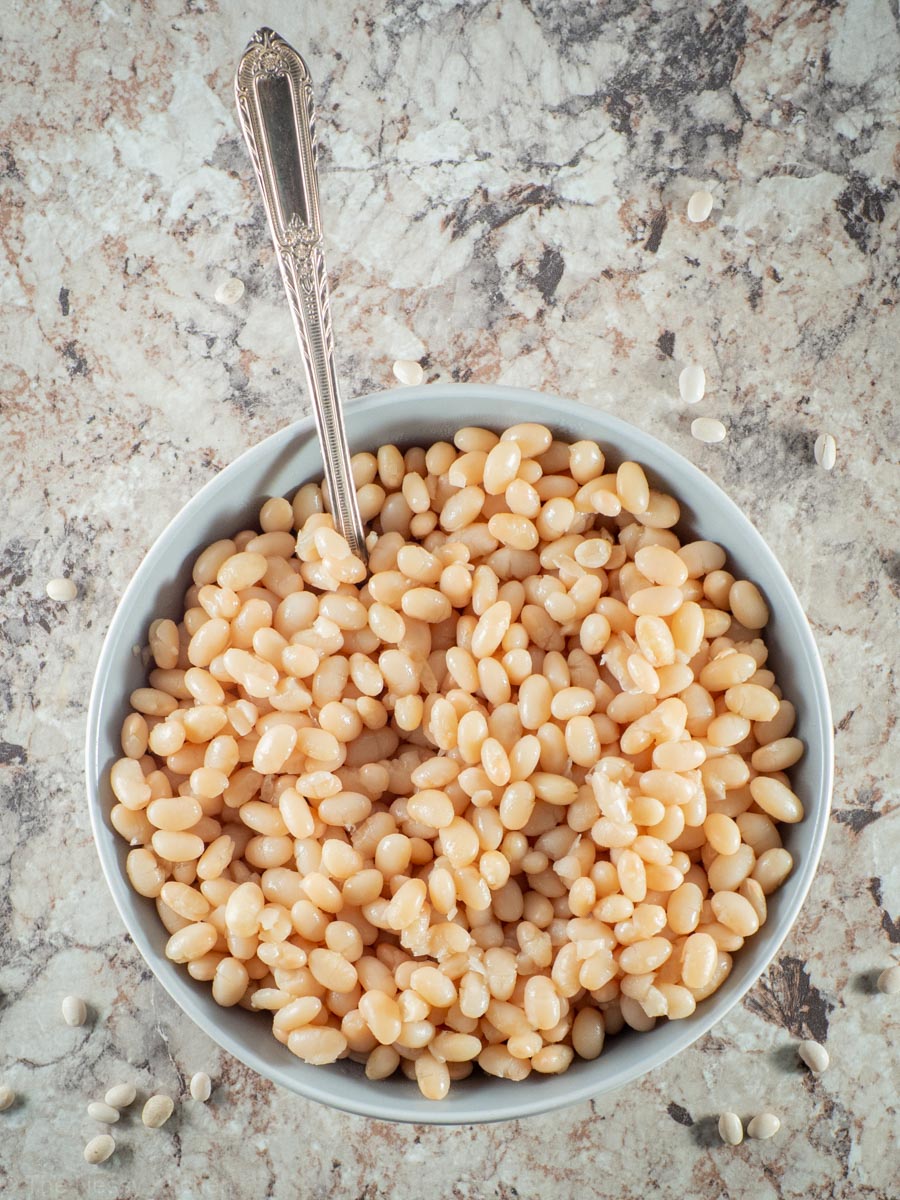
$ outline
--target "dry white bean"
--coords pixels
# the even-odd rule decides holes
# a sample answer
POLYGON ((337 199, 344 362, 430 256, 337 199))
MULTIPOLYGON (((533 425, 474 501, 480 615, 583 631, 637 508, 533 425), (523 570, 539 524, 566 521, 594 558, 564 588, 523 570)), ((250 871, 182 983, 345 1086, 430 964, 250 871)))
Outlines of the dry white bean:
POLYGON ((880 973, 877 980, 877 987, 883 993, 889 995, 895 995, 900 993, 900 963, 888 968, 887 968, 880 973))
POLYGON ((208 1074, 204 1072, 197 1072, 191 1077, 189 1088, 192 1098, 200 1102, 205 1102, 209 1100, 212 1088, 212 1083, 208 1074))
POLYGON ((64 577, 50 579, 46 586, 46 591, 49 598, 60 603, 66 603, 76 598, 77 594, 77 588, 73 581, 64 577))
POLYGON ((687 215, 690 222, 699 223, 708 220, 714 205, 714 199, 711 193, 705 189, 701 189, 694 192, 689 198, 687 206, 687 215))
POLYGON ((4 1111, 8 1109, 14 1104, 16 1097, 16 1093, 12 1088, 5 1084, 0 1084, 0 1111, 4 1111))
POLYGON ((136 1088, 131 1084, 125 1083, 123 1084, 115 1085, 108 1090, 104 1097, 106 1104, 118 1109, 126 1108, 132 1104, 136 1097, 136 1088))
MULTIPOLYGON (((767 919, 769 898, 793 868, 779 825, 804 819, 805 790, 786 773, 804 753, 761 635, 770 613, 757 586, 726 571, 726 549, 708 542, 680 543, 678 500, 653 489, 641 463, 606 459, 605 449, 590 440, 570 445, 528 421, 503 432, 472 426, 427 447, 384 446, 353 456, 353 476, 368 533, 369 573, 334 526, 321 482, 303 484, 292 499, 266 498, 255 525, 206 547, 195 561, 182 612, 151 623, 149 677, 135 692, 119 737, 123 755, 110 768, 112 826, 128 844, 126 871, 135 891, 156 902, 170 957, 211 988, 216 1003, 268 1012, 276 1039, 313 1066, 351 1057, 376 1081, 399 1070, 437 1100, 477 1062, 487 1073, 512 1080, 565 1070, 574 1056, 597 1058, 607 1032, 651 1030, 658 1018, 683 1019, 726 981, 734 953, 767 919)), ((695 363, 678 380, 685 401, 702 398, 706 375, 695 363)), ((171 1098, 157 1095, 144 1106, 144 1122, 158 1126, 174 1111, 171 1098)), ((421 363, 397 361, 397 379, 412 384, 424 379, 421 363)), ((213 1083, 200 1071, 190 1081, 190 1096, 205 1102, 213 1083)), ((131 1102, 135 1089, 119 1084, 109 1099, 131 1102)))
POLYGON ((174 1101, 166 1094, 155 1094, 147 1100, 142 1110, 141 1118, 144 1125, 149 1128, 159 1128, 168 1121, 174 1110, 174 1101))
POLYGON ((747 1124, 747 1136, 759 1140, 765 1140, 774 1136, 781 1127, 781 1120, 774 1114, 766 1112, 753 1117, 747 1124))
POLYGON ((231 305, 236 303, 243 297, 245 290, 245 286, 242 280, 237 277, 230 277, 218 285, 215 291, 214 297, 217 303, 225 305, 231 305))
POLYGON ((100 1134, 90 1140, 84 1147, 83 1156, 86 1162, 94 1165, 102 1163, 108 1160, 116 1149, 116 1142, 110 1134, 100 1134))
POLYGON ((679 375, 678 381, 680 394, 684 403, 693 405, 699 402, 703 397, 705 393, 706 380, 704 368, 698 364, 690 363, 683 368, 679 375))
POLYGON ((117 1108, 107 1103, 98 1101, 95 1101, 88 1104, 87 1109, 88 1115, 94 1120, 106 1124, 112 1124, 118 1122, 120 1114, 117 1108))
POLYGON ((424 370, 420 363, 414 360, 406 360, 402 359, 394 361, 392 369, 395 377, 401 384, 408 386, 415 386, 421 384, 424 378, 424 370))
POLYGON ((63 999, 61 1007, 63 1018, 66 1024, 72 1027, 82 1026, 87 1018, 87 1008, 84 1000, 70 994, 63 999))
POLYGON ((714 444, 723 441, 727 434, 726 426, 717 419, 706 417, 694 419, 691 424, 691 434, 697 440, 706 444, 714 444))
POLYGON ((742 1123, 739 1116, 733 1112, 727 1111, 721 1114, 718 1123, 718 1131, 722 1141, 731 1146, 737 1146, 743 1141, 744 1133, 742 1123))
POLYGON ((830 1058, 828 1052, 824 1046, 812 1040, 806 1040, 801 1042, 798 1048, 799 1057, 813 1072, 818 1073, 828 1069, 830 1058))
POLYGON ((827 471, 831 471, 835 465, 836 459, 836 441, 832 434, 822 434, 817 437, 814 446, 814 455, 816 463, 827 471))

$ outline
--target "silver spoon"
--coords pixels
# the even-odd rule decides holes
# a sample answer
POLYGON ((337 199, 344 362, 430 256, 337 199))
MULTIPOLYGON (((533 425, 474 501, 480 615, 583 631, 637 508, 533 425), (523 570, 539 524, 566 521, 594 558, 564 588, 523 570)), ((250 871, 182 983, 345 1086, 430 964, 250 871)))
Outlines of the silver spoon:
POLYGON ((335 524, 357 557, 368 560, 350 464, 334 358, 334 343, 319 204, 314 102, 310 74, 303 58, 274 31, 263 27, 253 35, 241 59, 235 79, 235 94, 241 126, 261 193, 298 341, 322 450, 326 487, 335 524))

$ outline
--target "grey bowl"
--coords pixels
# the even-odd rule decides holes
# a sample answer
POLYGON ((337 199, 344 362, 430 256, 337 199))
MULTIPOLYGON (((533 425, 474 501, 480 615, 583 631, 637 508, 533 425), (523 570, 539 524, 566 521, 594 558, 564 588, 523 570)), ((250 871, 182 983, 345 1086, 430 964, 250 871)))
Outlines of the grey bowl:
POLYGON ((391 1120, 441 1124, 476 1123, 519 1118, 568 1105, 617 1088, 660 1066, 704 1034, 734 1006, 770 964, 796 918, 813 879, 826 834, 832 784, 833 750, 831 710, 821 661, 801 605, 778 561, 749 520, 704 474, 664 444, 620 420, 566 400, 517 388, 473 385, 433 385, 399 389, 365 397, 348 405, 347 421, 351 451, 373 449, 382 443, 427 444, 471 423, 501 428, 526 419, 544 423, 565 439, 595 438, 615 462, 626 457, 644 463, 653 484, 677 496, 682 508, 681 533, 717 541, 728 550, 730 570, 759 584, 774 616, 765 634, 779 682, 798 708, 797 733, 807 745, 806 755, 794 772, 795 786, 806 804, 806 820, 787 829, 786 844, 796 863, 791 877, 770 899, 767 925, 737 954, 729 980, 687 1020, 660 1023, 648 1033, 627 1032, 609 1040, 599 1060, 575 1063, 563 1076, 536 1076, 515 1084, 476 1074, 452 1086, 449 1098, 439 1103, 424 1101, 415 1085, 401 1076, 371 1083, 356 1064, 345 1062, 322 1068, 302 1063, 272 1037, 267 1016, 216 1006, 207 984, 195 983, 183 968, 164 958, 166 934, 152 903, 133 892, 123 869, 128 848, 108 822, 113 801, 106 772, 120 754, 118 738, 130 691, 143 682, 143 670, 131 647, 145 644, 149 621, 164 613, 177 619, 195 555, 210 542, 252 523, 265 497, 290 494, 302 483, 321 475, 321 459, 311 418, 293 424, 250 449, 208 483, 180 512, 152 546, 122 598, 105 639, 90 699, 86 739, 87 787, 91 821, 102 868, 125 925, 148 965, 181 1009, 223 1048, 265 1077, 305 1097, 357 1114, 391 1120))

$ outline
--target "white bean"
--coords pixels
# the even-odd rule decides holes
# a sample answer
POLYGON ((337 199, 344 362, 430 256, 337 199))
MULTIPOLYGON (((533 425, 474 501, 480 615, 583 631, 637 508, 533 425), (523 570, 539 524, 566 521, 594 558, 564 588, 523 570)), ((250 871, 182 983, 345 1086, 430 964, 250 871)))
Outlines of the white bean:
POLYGON ((96 1165, 104 1162, 109 1159, 116 1149, 116 1142, 110 1134, 100 1134, 90 1140, 84 1148, 83 1155, 86 1162, 96 1165))
POLYGON ((814 445, 814 455, 816 463, 827 471, 831 471, 835 465, 836 459, 836 441, 832 434, 820 434, 817 438, 814 445))
POLYGON ((245 286, 242 280, 236 277, 230 277, 221 283, 216 289, 214 295, 215 302, 225 305, 231 305, 236 303, 243 297, 245 290, 245 286))
POLYGON ((684 367, 680 373, 678 382, 680 395, 683 401, 688 404, 698 403, 703 397, 705 393, 705 372, 703 367, 697 364, 691 363, 684 367))
POLYGON ((49 598, 60 603, 66 603, 74 599, 77 595, 77 588, 73 581, 64 577, 50 579, 46 586, 46 591, 49 598))
POLYGON ((106 1104, 118 1109, 126 1108, 131 1105, 136 1097, 136 1088, 131 1084, 125 1083, 115 1085, 108 1090, 105 1095, 105 1100, 106 1104))
POLYGON ((166 1094, 155 1094, 148 1099, 143 1108, 141 1118, 144 1125, 149 1128, 159 1128, 170 1118, 174 1110, 174 1101, 166 1094))
POLYGON ((204 1103, 209 1100, 212 1088, 212 1084, 209 1075, 204 1072, 197 1072, 192 1076, 189 1086, 190 1093, 193 1099, 204 1103))
POLYGON ((694 223, 700 223, 708 220, 714 205, 714 199, 711 193, 705 189, 700 189, 690 196, 687 206, 687 218, 694 223))
POLYGON ((725 425, 720 421, 713 418, 704 417, 693 420, 691 424, 691 434, 697 440, 707 444, 719 443, 725 439, 727 432, 725 425))
POLYGON ((88 1115, 94 1120, 106 1124, 114 1124, 119 1120, 120 1114, 117 1108, 105 1102, 96 1101, 88 1104, 87 1109, 88 1115))
POLYGON ((64 1021, 69 1026, 74 1027, 83 1025, 87 1018, 87 1009, 84 1001, 80 998, 75 996, 69 995, 63 999, 61 1008, 64 1021))
POLYGON ((806 1040, 801 1042, 798 1048, 799 1057, 813 1072, 818 1073, 826 1070, 829 1065, 830 1060, 828 1052, 824 1046, 812 1040, 806 1040))
POLYGON ((757 1115, 750 1120, 747 1126, 747 1133, 749 1137, 759 1140, 765 1140, 774 1136, 781 1127, 780 1119, 774 1114, 766 1112, 757 1115))
POLYGON ((16 1100, 16 1093, 12 1088, 5 1084, 0 1084, 0 1111, 4 1111, 10 1108, 16 1100))
POLYGON ((401 360, 393 362, 393 374, 400 383, 407 386, 415 386, 421 384, 424 378, 424 370, 420 363, 414 360, 401 360))
POLYGON ((877 987, 883 993, 889 995, 895 995, 900 993, 900 963, 888 968, 887 968, 880 973, 877 980, 877 987))
POLYGON ((739 1145, 743 1140, 744 1133, 742 1124, 738 1115, 733 1112, 727 1111, 721 1114, 718 1123, 718 1132, 723 1142, 733 1146, 739 1145))

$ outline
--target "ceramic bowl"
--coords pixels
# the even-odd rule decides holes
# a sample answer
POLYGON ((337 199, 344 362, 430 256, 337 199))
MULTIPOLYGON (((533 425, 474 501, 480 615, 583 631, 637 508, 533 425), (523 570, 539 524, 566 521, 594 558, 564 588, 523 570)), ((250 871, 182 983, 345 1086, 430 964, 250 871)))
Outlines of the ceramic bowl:
POLYGON ((89 811, 103 871, 126 927, 150 968, 182 1010, 222 1047, 267 1079, 306 1097, 353 1113, 390 1120, 429 1123, 479 1123, 526 1117, 620 1088, 664 1063, 701 1037, 739 1001, 772 961, 795 920, 812 881, 826 834, 832 781, 832 724, 825 676, 803 609, 776 557, 744 514, 708 477, 665 444, 621 420, 571 401, 518 388, 474 385, 424 385, 371 395, 348 404, 347 425, 351 451, 372 450, 385 443, 426 446, 471 423, 499 429, 524 420, 544 423, 563 439, 593 438, 601 444, 613 464, 627 458, 644 464, 652 485, 676 496, 681 505, 680 535, 716 541, 727 549, 729 570, 758 583, 773 614, 765 635, 779 683, 798 708, 796 732, 808 749, 791 777, 806 806, 805 821, 782 830, 796 866, 784 885, 769 898, 768 922, 735 956, 733 971, 724 985, 686 1020, 660 1022, 648 1033, 625 1032, 609 1040, 597 1061, 575 1061, 566 1074, 509 1082, 476 1073, 453 1086, 444 1102, 428 1102, 402 1074, 381 1082, 368 1081, 359 1065, 347 1061, 321 1068, 302 1063, 272 1037, 269 1016, 216 1005, 208 984, 197 982, 163 955, 167 936, 152 902, 132 891, 124 871, 128 847, 110 825, 109 766, 120 756, 119 733, 130 692, 144 682, 144 670, 132 647, 145 644, 150 621, 161 614, 179 618, 193 560, 204 545, 254 523, 261 503, 269 496, 291 495, 301 483, 321 477, 321 460, 311 417, 292 424, 247 451, 206 485, 171 522, 147 554, 121 599, 103 646, 90 699, 86 749, 89 811))

